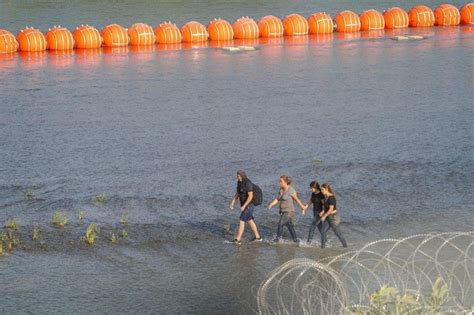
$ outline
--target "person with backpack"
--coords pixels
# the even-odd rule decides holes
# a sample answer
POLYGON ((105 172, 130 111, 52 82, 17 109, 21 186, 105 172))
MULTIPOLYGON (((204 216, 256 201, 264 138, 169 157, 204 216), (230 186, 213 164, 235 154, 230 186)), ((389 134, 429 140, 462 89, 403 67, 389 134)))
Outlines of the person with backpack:
POLYGON ((251 240, 251 242, 258 242, 262 240, 253 216, 254 207, 261 204, 262 200, 262 192, 260 188, 249 180, 246 174, 242 169, 237 172, 237 189, 230 203, 230 208, 234 209, 236 200, 239 199, 241 207, 240 208, 240 213, 239 228, 234 240, 233 243, 239 245, 241 244, 241 240, 245 230, 245 224, 248 223, 254 236, 251 240))
POLYGON ((280 186, 280 190, 278 196, 268 205, 268 209, 270 209, 278 203, 280 207, 279 215, 280 213, 280 219, 278 224, 277 235, 273 242, 279 242, 283 231, 283 227, 286 226, 288 229, 294 242, 298 242, 295 230, 293 224, 292 219, 295 214, 294 200, 302 210, 303 214, 306 208, 301 201, 297 195, 297 193, 291 185, 291 179, 286 175, 282 175, 279 180, 280 186))

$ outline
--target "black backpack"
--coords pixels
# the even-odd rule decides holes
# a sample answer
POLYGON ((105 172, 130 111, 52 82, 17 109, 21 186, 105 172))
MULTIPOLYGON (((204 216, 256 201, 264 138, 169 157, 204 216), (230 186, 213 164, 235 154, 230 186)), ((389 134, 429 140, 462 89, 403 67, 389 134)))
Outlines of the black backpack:
POLYGON ((253 185, 253 198, 252 202, 254 206, 258 206, 262 204, 263 194, 263 193, 261 189, 258 185, 254 184, 253 185))

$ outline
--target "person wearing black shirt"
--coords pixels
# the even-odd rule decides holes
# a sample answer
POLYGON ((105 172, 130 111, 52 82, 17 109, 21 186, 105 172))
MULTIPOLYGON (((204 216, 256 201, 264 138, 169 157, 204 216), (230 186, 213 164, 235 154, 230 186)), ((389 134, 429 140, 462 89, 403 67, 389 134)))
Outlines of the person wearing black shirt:
POLYGON ((336 199, 334 194, 329 184, 325 183, 321 185, 321 191, 325 197, 324 210, 319 214, 323 225, 321 229, 321 247, 324 249, 327 238, 327 233, 330 228, 334 231, 336 235, 344 247, 347 247, 347 244, 338 226, 337 217, 336 199))
POLYGON ((310 228, 307 242, 311 244, 316 226, 321 234, 323 223, 319 214, 323 211, 323 207, 325 198, 320 190, 320 186, 318 182, 312 181, 310 184, 310 189, 312 193, 310 199, 305 206, 305 211, 312 203, 313 207, 313 219, 310 228))
POLYGON ((231 209, 234 209, 235 203, 238 198, 240 201, 240 215, 239 228, 235 238, 233 242, 240 245, 243 234, 245 230, 245 223, 248 223, 254 236, 251 240, 251 242, 256 241, 263 241, 260 235, 253 216, 254 204, 252 203, 253 197, 253 190, 254 190, 252 182, 248 179, 245 172, 240 169, 237 173, 237 189, 231 201, 230 206, 231 209))

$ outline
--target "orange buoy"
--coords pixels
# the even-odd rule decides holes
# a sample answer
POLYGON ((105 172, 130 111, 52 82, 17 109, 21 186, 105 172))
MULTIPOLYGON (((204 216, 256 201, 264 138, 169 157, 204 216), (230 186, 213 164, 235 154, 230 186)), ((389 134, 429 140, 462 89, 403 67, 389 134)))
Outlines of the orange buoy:
POLYGON ((376 10, 372 9, 361 12, 360 16, 361 26, 361 30, 363 31, 376 30, 380 30, 385 28, 385 22, 384 18, 382 14, 376 10))
POLYGON ((435 19, 434 14, 431 8, 428 7, 423 5, 419 5, 414 7, 409 11, 409 26, 412 27, 431 27, 434 25, 435 19))
POLYGON ((464 24, 474 24, 474 3, 470 3, 466 4, 460 9, 461 19, 461 23, 464 24))
POLYGON ((233 39, 234 37, 234 32, 231 24, 227 21, 223 19, 219 18, 213 20, 208 23, 207 29, 209 36, 210 40, 219 41, 228 41, 233 39))
POLYGON ((233 28, 234 33, 234 37, 237 39, 254 39, 258 38, 260 34, 259 32, 259 28, 256 22, 251 18, 247 17, 242 17, 236 20, 232 26, 233 28))
POLYGON ((441 4, 436 8, 434 12, 435 18, 435 23, 436 25, 445 26, 452 26, 459 25, 460 23, 461 18, 459 10, 454 6, 450 4, 441 4))
POLYGON ((154 33, 153 29, 150 25, 143 23, 135 23, 128 29, 128 33, 130 40, 130 45, 135 46, 155 45, 156 37, 154 33))
POLYGON ((333 33, 334 29, 334 24, 332 19, 327 13, 323 12, 316 12, 309 16, 307 20, 309 28, 309 33, 312 34, 322 34, 333 33))
POLYGON ((208 40, 208 36, 209 36, 205 26, 198 22, 194 21, 190 21, 182 26, 181 30, 182 36, 184 42, 203 42, 208 40))
POLYGON ((92 26, 86 25, 81 25, 75 28, 73 35, 76 44, 76 48, 81 49, 96 49, 101 47, 102 43, 102 38, 98 30, 92 26))
POLYGON ((158 25, 155 29, 155 31, 157 43, 162 44, 174 44, 181 43, 182 39, 182 36, 180 31, 176 24, 172 23, 169 20, 168 22, 164 22, 158 25))
POLYGON ((17 38, 19 45, 21 51, 29 52, 44 51, 47 47, 47 43, 45 37, 43 33, 37 29, 30 27, 29 29, 28 27, 18 32, 17 38))
POLYGON ((388 29, 407 28, 409 24, 409 19, 408 15, 406 11, 398 7, 394 7, 387 9, 383 14, 385 21, 385 27, 388 29))
POLYGON ((270 15, 264 17, 259 21, 258 25, 260 33, 260 36, 265 38, 270 37, 282 37, 284 32, 284 29, 282 21, 277 17, 270 15))
POLYGON ((302 16, 298 14, 291 14, 287 16, 286 16, 283 21, 284 31, 285 35, 290 36, 292 36, 307 35, 308 33, 309 28, 307 20, 302 16))
POLYGON ((19 49, 19 44, 14 35, 10 32, 6 30, 2 29, 0 29, 0 53, 8 53, 15 52, 19 49))
POLYGON ((118 24, 111 24, 104 27, 101 31, 101 35, 103 39, 104 46, 109 47, 114 47, 127 46, 129 43, 129 37, 126 29, 118 24))
POLYGON ((74 49, 74 39, 72 33, 66 28, 59 26, 55 26, 46 33, 46 39, 48 46, 48 50, 69 50, 74 49))
POLYGON ((358 15, 355 13, 351 11, 347 10, 339 12, 336 16, 335 20, 337 27, 337 31, 340 32, 356 32, 360 31, 361 25, 360 19, 358 15))

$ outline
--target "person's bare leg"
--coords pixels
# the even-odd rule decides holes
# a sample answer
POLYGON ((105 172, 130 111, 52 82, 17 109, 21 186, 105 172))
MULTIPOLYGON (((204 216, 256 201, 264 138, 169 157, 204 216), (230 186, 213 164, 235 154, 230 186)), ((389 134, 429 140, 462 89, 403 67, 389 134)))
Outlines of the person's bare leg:
POLYGON ((254 235, 257 239, 260 239, 260 235, 257 227, 254 220, 251 220, 247 223, 249 223, 251 230, 254 235))
POLYGON ((245 229, 245 222, 241 220, 239 222, 239 227, 238 232, 236 236, 236 238, 239 242, 241 240, 245 229))

